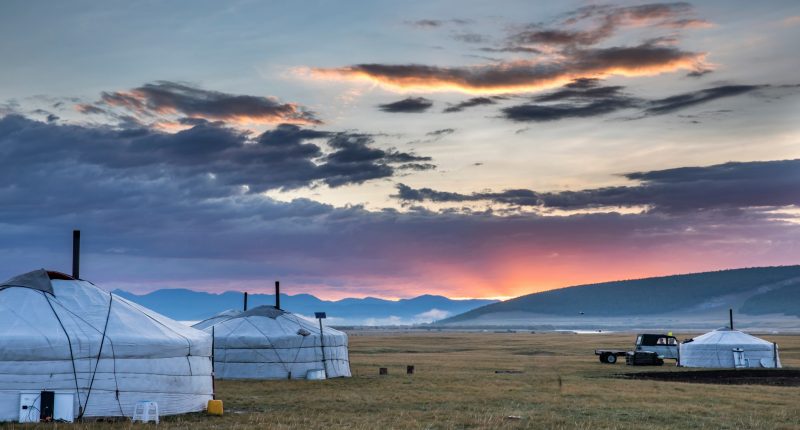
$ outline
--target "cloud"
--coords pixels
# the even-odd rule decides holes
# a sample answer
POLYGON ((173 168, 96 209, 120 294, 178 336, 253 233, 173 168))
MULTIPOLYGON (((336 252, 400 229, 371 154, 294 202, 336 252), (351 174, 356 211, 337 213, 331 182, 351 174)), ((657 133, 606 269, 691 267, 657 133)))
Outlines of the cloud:
POLYGON ((692 17, 693 7, 688 2, 673 2, 669 3, 655 3, 633 6, 592 5, 579 8, 566 14, 560 25, 574 25, 588 21, 598 26, 593 30, 598 33, 598 39, 591 43, 595 43, 613 34, 621 27, 637 27, 650 26, 672 28, 702 28, 711 25, 707 21, 692 17))
POLYGON ((430 100, 422 97, 410 97, 399 101, 391 103, 379 105, 381 111, 393 113, 420 113, 425 111, 432 107, 434 103, 430 100))
POLYGON ((800 15, 796 15, 794 16, 790 16, 785 18, 781 21, 781 25, 785 27, 790 27, 800 25, 800 15))
MULTIPOLYGON (((184 181, 197 180, 199 185, 195 192, 245 189, 249 194, 275 189, 289 189, 325 184, 332 187, 362 183, 369 180, 390 177, 406 164, 418 169, 418 164, 430 164, 430 158, 391 149, 376 148, 373 135, 312 130, 285 123, 256 136, 203 120, 192 120, 190 128, 171 134, 140 127, 120 130, 104 126, 87 126, 46 124, 18 116, 6 116, 0 120, 0 142, 6 163, 29 164, 40 169, 56 160, 76 164, 84 169, 108 170, 112 173, 152 180, 159 178, 184 181), (208 178, 217 186, 207 188, 208 178)), ((12 169, 6 169, 9 176, 12 169)))
POLYGON ((451 134, 455 132, 455 129, 451 128, 446 128, 444 129, 440 129, 429 132, 426 133, 426 136, 439 137, 440 137, 451 134))
POLYGON ((535 48, 523 46, 505 45, 507 46, 495 47, 481 47, 480 50, 486 52, 511 53, 521 53, 536 54, 540 54, 543 52, 540 50, 535 48))
POLYGON ((592 117, 611 113, 623 109, 631 108, 636 106, 629 99, 615 99, 601 100, 578 106, 570 104, 541 105, 531 104, 513 106, 505 108, 502 111, 505 118, 515 121, 524 122, 530 121, 539 122, 553 121, 568 118, 592 117))
POLYGON ((472 20, 462 19, 451 19, 447 20, 433 19, 419 19, 421 20, 410 21, 406 21, 406 24, 419 28, 424 29, 430 29, 442 27, 448 24, 461 25, 466 25, 472 23, 472 20))
POLYGON ((590 117, 603 115, 625 109, 635 108, 641 105, 642 100, 624 93, 624 86, 600 86, 601 80, 594 78, 581 78, 564 85, 561 89, 532 98, 535 103, 531 103, 507 107, 502 109, 503 116, 508 119, 521 122, 542 122, 559 120, 569 118, 590 117))
POLYGON ((639 109, 641 119, 648 116, 665 114, 724 98, 732 97, 767 89, 770 85, 727 85, 707 88, 659 99, 649 100, 627 94, 623 86, 602 86, 598 79, 576 79, 560 89, 531 98, 534 103, 529 103, 506 107, 501 110, 504 118, 520 122, 542 122, 573 118, 601 116, 625 109, 639 109))
POLYGON ((320 79, 343 79, 373 82, 391 90, 413 91, 454 91, 477 94, 494 94, 538 91, 561 85, 578 78, 592 77, 599 78, 616 75, 625 76, 646 76, 679 70, 694 70, 704 62, 705 54, 681 50, 673 46, 663 46, 651 44, 643 44, 638 46, 580 49, 572 49, 564 53, 562 58, 545 61, 523 60, 467 67, 445 67, 416 64, 361 64, 337 68, 315 68, 309 70, 311 76, 320 79))
POLYGON ((713 73, 713 70, 709 69, 698 69, 700 70, 695 70, 690 72, 686 74, 687 77, 698 78, 704 76, 708 74, 713 73))
POLYGON ((428 188, 415 189, 403 184, 398 184, 396 198, 408 202, 418 202, 427 201, 443 203, 455 203, 484 201, 515 206, 534 207, 542 209, 578 210, 620 207, 647 207, 650 212, 672 213, 713 210, 740 210, 754 208, 777 208, 793 206, 800 206, 800 194, 795 190, 800 189, 800 159, 762 162, 733 162, 703 167, 689 167, 654 171, 629 173, 624 175, 628 180, 637 181, 638 185, 609 187, 576 191, 540 192, 524 189, 515 189, 498 192, 479 192, 467 194, 439 191, 428 188))
POLYGON ((428 19, 422 19, 408 22, 412 26, 423 28, 435 28, 444 25, 444 21, 440 20, 428 19))
POLYGON ((724 85, 681 94, 657 100, 650 101, 650 106, 645 112, 652 115, 657 114, 662 114, 671 112, 722 98, 736 96, 762 89, 768 87, 765 85, 724 85))
POLYGON ((489 41, 488 37, 484 35, 476 33, 457 33, 453 35, 453 38, 459 41, 472 44, 485 43, 489 41))
POLYGON ((567 49, 584 48, 596 45, 612 37, 622 29, 633 27, 643 27, 675 29, 702 28, 712 26, 708 21, 692 17, 693 7, 687 3, 655 3, 643 5, 618 7, 607 5, 595 5, 582 7, 567 13, 557 20, 548 24, 532 24, 516 28, 509 33, 505 46, 483 49, 492 52, 523 52, 540 53, 554 49, 567 49))
POLYGON ((79 112, 85 114, 105 114, 106 110, 91 104, 82 103, 75 105, 75 109, 79 112))
MULTIPOLYGON (((681 200, 691 207, 736 208, 743 204, 774 205, 797 201, 797 162, 752 163, 634 173, 629 177, 647 189, 617 191, 614 200, 593 189, 561 203, 543 193, 548 205, 573 206, 645 201, 660 210, 626 215, 610 213, 542 217, 536 208, 503 216, 491 212, 367 210, 360 206, 337 207, 307 199, 279 202, 253 190, 343 180, 352 183, 375 175, 375 165, 402 166, 419 156, 375 147, 369 136, 307 129, 296 125, 281 125, 271 132, 253 135, 201 121, 184 132, 169 134, 144 128, 132 129, 45 123, 13 115, 0 119, 0 201, 0 272, 5 278, 37 266, 69 270, 69 231, 82 228, 85 251, 82 272, 103 287, 143 291, 174 286, 214 291, 249 289, 253 293, 278 278, 295 293, 310 292, 325 297, 418 295, 432 290, 455 297, 516 295, 540 288, 661 273, 788 262, 800 241, 799 230, 764 210, 677 210, 681 200)), ((542 196, 519 191, 505 193, 505 199, 519 201, 542 196)))
POLYGON ((492 98, 486 97, 474 97, 458 103, 454 105, 447 107, 443 112, 447 113, 460 112, 467 108, 482 105, 488 105, 497 103, 492 98))
POLYGON ((189 84, 169 81, 156 81, 128 91, 102 92, 100 101, 93 104, 83 104, 75 105, 79 112, 90 114, 98 114, 110 108, 120 109, 142 118, 160 118, 172 116, 181 116, 239 124, 268 124, 287 123, 307 125, 322 124, 315 114, 306 108, 294 103, 284 103, 273 97, 267 97, 233 94, 203 89, 189 84))
MULTIPOLYGON (((549 25, 533 24, 520 27, 512 27, 505 41, 497 46, 479 47, 481 51, 532 54, 521 59, 471 66, 443 66, 414 63, 399 64, 383 63, 365 63, 333 68, 302 68, 297 70, 314 79, 327 79, 365 81, 380 85, 387 89, 400 92, 415 91, 421 92, 452 91, 473 94, 497 94, 533 92, 555 87, 578 78, 601 78, 611 76, 649 76, 681 70, 711 70, 711 66, 705 62, 706 53, 683 50, 676 46, 677 35, 666 37, 650 37, 639 43, 627 46, 599 46, 600 42, 607 40, 621 29, 639 27, 675 30, 705 26, 710 24, 693 16, 693 7, 687 3, 655 3, 645 5, 620 7, 593 5, 571 11, 549 25)), ((475 33, 456 33, 455 37, 470 43, 484 43, 487 38, 475 33)))

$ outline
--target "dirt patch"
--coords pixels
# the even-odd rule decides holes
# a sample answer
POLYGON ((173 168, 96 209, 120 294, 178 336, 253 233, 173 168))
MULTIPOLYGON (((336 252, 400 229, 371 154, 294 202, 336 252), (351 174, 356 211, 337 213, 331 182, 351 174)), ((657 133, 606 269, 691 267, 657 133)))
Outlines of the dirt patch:
POLYGON ((675 371, 657 372, 644 372, 621 374, 619 376, 626 379, 649 380, 713 384, 738 385, 799 386, 800 386, 800 370, 776 369, 751 369, 729 370, 720 370, 675 371))

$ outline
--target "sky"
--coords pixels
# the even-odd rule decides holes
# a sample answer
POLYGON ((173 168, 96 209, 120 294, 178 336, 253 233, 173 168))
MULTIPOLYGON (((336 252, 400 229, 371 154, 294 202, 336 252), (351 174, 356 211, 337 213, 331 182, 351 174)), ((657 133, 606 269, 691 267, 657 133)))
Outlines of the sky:
POLYGON ((505 298, 577 284, 730 268, 798 264, 800 258, 800 4, 796 2, 705 1, 696 3, 475 1, 133 2, 10 1, 0 3, 0 278, 42 267, 69 272, 71 230, 82 230, 82 276, 102 286, 140 293, 162 288, 265 292, 279 279, 286 294, 309 293, 325 299, 372 296, 398 299, 420 295, 505 298))

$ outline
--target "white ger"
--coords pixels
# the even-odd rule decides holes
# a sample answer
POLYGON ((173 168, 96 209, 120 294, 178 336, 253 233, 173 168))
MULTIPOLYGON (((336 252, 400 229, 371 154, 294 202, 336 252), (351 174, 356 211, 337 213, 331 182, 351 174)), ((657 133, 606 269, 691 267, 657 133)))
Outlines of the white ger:
POLYGON ((214 354, 215 376, 219 379, 316 379, 324 376, 328 378, 351 376, 348 351, 348 337, 346 333, 325 326, 321 337, 319 325, 314 322, 272 306, 264 305, 243 312, 227 311, 193 325, 214 337, 214 354))
POLYGON ((39 421, 42 392, 55 393, 57 414, 66 418, 132 416, 138 401, 156 401, 163 416, 204 410, 212 395, 211 335, 186 326, 127 300, 107 292, 86 281, 74 279, 67 275, 42 269, 18 276, 0 284, 0 416, 0 421, 39 421), (22 404, 27 398, 30 404, 22 404))
POLYGON ((686 367, 719 368, 781 368, 777 344, 770 342, 737 330, 733 330, 729 328, 721 328, 681 343, 679 351, 679 365, 686 367))

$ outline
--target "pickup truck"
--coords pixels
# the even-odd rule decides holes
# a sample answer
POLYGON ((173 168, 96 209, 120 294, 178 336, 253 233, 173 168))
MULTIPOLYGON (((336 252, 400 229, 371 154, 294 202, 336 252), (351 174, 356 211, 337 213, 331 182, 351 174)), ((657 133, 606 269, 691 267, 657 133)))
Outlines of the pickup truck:
POLYGON ((633 351, 597 349, 594 352, 602 363, 616 364, 618 357, 626 357, 626 363, 632 365, 662 365, 664 359, 678 359, 678 340, 673 336, 665 334, 638 334, 636 340, 635 347, 633 351))

